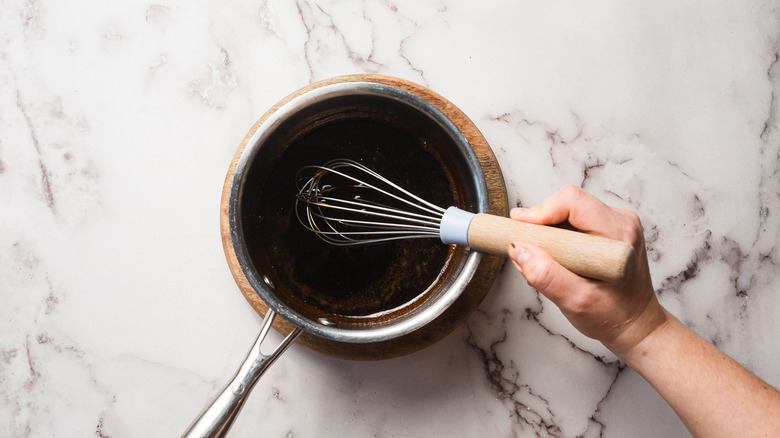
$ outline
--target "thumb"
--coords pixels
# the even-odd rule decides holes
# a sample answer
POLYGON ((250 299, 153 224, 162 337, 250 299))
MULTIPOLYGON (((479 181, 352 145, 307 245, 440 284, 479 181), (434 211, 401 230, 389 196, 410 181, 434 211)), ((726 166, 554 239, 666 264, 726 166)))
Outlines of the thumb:
POLYGON ((527 242, 521 241, 516 241, 509 245, 508 254, 520 273, 524 276, 529 285, 538 290, 552 301, 557 304, 574 290, 581 288, 585 279, 576 275, 559 264, 544 250, 527 242))

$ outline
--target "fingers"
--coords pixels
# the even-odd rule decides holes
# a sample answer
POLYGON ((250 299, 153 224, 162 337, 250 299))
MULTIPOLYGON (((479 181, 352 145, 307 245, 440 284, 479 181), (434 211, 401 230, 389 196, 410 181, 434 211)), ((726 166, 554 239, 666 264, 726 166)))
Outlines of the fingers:
POLYGON ((508 250, 508 255, 530 286, 538 290, 559 307, 562 312, 580 332, 601 342, 613 351, 626 351, 641 341, 648 326, 657 327, 663 320, 663 311, 654 294, 647 264, 643 235, 639 218, 634 212, 610 207, 575 186, 567 186, 545 200, 541 205, 526 209, 513 209, 510 214, 513 219, 543 225, 557 224, 566 221, 577 229, 593 234, 630 243, 636 249, 638 257, 630 280, 622 283, 613 283, 590 280, 576 275, 559 264, 544 250, 524 241, 513 241, 508 250))
POLYGON ((615 239, 632 242, 636 240, 637 234, 641 235, 641 227, 635 214, 627 210, 621 210, 610 207, 580 188, 572 185, 567 185, 549 197, 540 205, 526 209, 522 208, 515 208, 510 211, 510 218, 531 223, 548 225, 561 223, 567 221, 576 228, 582 231, 615 239))
POLYGON ((582 288, 586 280, 566 269, 551 258, 549 254, 540 248, 523 241, 516 241, 509 246, 508 253, 510 258, 531 287, 535 288, 557 304, 571 292, 582 288))

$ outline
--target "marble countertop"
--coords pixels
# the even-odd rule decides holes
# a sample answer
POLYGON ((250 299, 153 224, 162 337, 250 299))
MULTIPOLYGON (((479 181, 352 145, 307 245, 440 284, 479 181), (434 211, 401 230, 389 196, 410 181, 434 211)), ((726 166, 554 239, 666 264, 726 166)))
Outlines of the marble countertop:
MULTIPOLYGON (((234 372, 259 331, 261 320, 237 289, 225 261, 219 234, 219 206, 223 180, 234 152, 251 125, 280 98, 314 81, 352 72, 392 75, 425 85, 460 107, 488 138, 504 173, 511 205, 538 203, 565 183, 578 184, 610 204, 637 210, 644 223, 655 288, 663 304, 693 329, 774 386, 780 385, 778 238, 780 220, 780 10, 773 1, 648 2, 370 1, 93 1, 12 0, 0 2, 0 386, 0 435, 13 437, 74 436, 124 437, 178 436, 234 372)), ((313 437, 330 436, 419 437, 684 437, 688 431, 651 387, 598 343, 578 334, 552 304, 533 290, 511 266, 503 270, 484 302, 468 321, 439 343, 403 358, 374 362, 334 360, 294 345, 262 378, 232 430, 231 436, 313 437)))

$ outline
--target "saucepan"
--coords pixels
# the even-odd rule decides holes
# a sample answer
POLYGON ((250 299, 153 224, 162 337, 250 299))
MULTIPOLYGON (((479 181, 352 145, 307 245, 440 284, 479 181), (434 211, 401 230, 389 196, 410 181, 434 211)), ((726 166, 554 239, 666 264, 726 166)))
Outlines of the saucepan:
POLYGON ((231 272, 249 304, 264 317, 260 334, 233 378, 185 432, 184 436, 225 436, 255 384, 268 368, 293 342, 328 356, 351 360, 376 360, 408 354, 440 340, 461 323, 482 301, 502 264, 502 258, 484 254, 462 247, 430 243, 383 247, 339 253, 299 225, 292 211, 295 199, 296 169, 305 164, 319 164, 342 155, 394 172, 445 204, 481 213, 507 215, 506 189, 494 155, 479 130, 457 107, 425 87, 401 79, 374 75, 350 75, 325 80, 298 90, 270 109, 249 131, 231 163, 223 191, 221 222, 223 245, 231 272), (261 352, 261 346, 272 327, 285 337, 270 353, 261 352))

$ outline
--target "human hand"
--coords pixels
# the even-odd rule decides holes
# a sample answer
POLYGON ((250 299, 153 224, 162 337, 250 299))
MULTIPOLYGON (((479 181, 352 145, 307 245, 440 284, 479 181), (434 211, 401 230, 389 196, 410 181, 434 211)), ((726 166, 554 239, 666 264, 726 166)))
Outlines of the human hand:
POLYGON ((558 224, 565 221, 581 231, 630 243, 636 251, 635 270, 629 279, 621 283, 612 283, 582 278, 563 268, 542 249, 522 241, 513 242, 508 249, 510 257, 529 283, 556 304, 573 325, 584 334, 598 340, 650 383, 678 414, 693 436, 722 437, 745 436, 780 436, 780 392, 741 366, 665 311, 656 298, 651 282, 641 225, 638 216, 633 212, 608 206, 578 187, 566 186, 537 206, 527 209, 513 209, 510 214, 513 219, 536 224, 558 224))
POLYGON ((637 253, 635 270, 627 281, 620 283, 611 283, 583 278, 569 271, 556 262, 542 249, 524 241, 513 242, 508 251, 510 257, 529 285, 538 290, 558 306, 574 327, 587 336, 598 340, 620 357, 626 353, 667 321, 667 315, 655 296, 650 277, 641 224, 637 215, 631 211, 610 207, 578 187, 569 185, 547 198, 541 205, 529 209, 515 208, 509 213, 512 219, 530 223, 547 225, 558 224, 566 221, 580 231, 630 243, 637 253))

